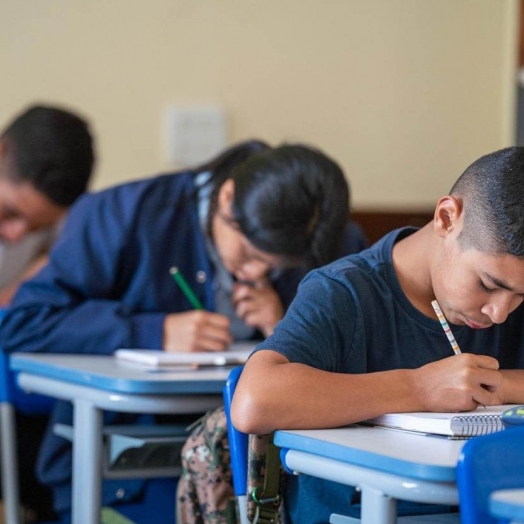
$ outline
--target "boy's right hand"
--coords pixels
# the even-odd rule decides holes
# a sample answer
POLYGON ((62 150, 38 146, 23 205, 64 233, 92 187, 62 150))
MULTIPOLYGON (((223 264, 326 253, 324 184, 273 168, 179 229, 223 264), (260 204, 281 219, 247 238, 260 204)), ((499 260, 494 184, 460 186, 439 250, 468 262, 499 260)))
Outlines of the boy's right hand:
POLYGON ((446 412, 453 412, 474 410, 480 405, 496 405, 504 403, 502 396, 502 385, 503 377, 497 360, 488 356, 462 353, 458 355, 454 355, 439 361, 433 362, 415 370, 414 388, 416 389, 418 397, 423 402, 423 408, 419 411, 446 412))
POLYGON ((214 351, 223 351, 231 344, 232 338, 229 332, 230 321, 227 316, 203 310, 194 310, 186 312, 166 315, 163 327, 163 347, 164 351, 181 352, 214 351))

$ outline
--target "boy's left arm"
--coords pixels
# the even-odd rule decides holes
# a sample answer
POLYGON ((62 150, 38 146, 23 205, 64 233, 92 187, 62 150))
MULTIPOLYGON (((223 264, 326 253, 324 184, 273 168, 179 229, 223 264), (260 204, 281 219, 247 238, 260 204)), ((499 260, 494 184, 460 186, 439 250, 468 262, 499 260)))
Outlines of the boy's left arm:
POLYGON ((519 369, 501 370, 503 377, 501 396, 501 404, 524 404, 524 370, 519 369))

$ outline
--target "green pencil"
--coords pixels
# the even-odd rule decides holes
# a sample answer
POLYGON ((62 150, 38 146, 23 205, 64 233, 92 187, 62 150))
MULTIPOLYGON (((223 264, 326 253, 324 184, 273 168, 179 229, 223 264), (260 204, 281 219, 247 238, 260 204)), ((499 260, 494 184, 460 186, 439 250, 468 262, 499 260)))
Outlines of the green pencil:
POLYGON ((177 267, 173 267, 170 269, 170 273, 173 277, 175 281, 185 296, 191 304, 195 309, 205 309, 201 303, 177 267))

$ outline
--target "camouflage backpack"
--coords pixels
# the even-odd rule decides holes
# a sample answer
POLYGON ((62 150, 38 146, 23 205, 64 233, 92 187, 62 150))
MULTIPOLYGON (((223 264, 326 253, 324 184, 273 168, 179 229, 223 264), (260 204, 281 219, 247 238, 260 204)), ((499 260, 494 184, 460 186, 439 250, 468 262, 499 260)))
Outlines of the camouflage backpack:
MULTIPOLYGON (((238 509, 233 487, 226 416, 222 407, 206 414, 190 428, 190 434, 182 450, 182 471, 177 490, 177 524, 240 524, 238 509)), ((255 524, 283 524, 281 512, 282 491, 284 487, 285 475, 280 465, 278 450, 272 443, 272 435, 249 435, 248 462, 247 511, 248 519, 255 524)))

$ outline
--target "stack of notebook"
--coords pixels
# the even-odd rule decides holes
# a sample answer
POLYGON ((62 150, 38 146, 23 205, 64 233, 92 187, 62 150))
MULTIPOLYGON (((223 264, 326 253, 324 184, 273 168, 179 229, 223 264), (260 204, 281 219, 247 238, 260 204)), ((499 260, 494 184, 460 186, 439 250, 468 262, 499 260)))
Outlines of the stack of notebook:
POLYGON ((153 368, 193 368, 215 366, 231 366, 244 364, 256 345, 255 342, 240 342, 233 343, 227 351, 217 352, 212 351, 206 352, 169 352, 160 350, 148 349, 129 349, 125 348, 119 349, 115 352, 115 357, 120 360, 153 368))
POLYGON ((504 412, 516 407, 512 405, 502 405, 485 407, 479 406, 474 412, 448 413, 433 413, 425 412, 403 413, 390 413, 366 421, 365 424, 401 430, 446 436, 454 438, 465 438, 493 433, 504 429, 505 425, 502 416, 504 412))

